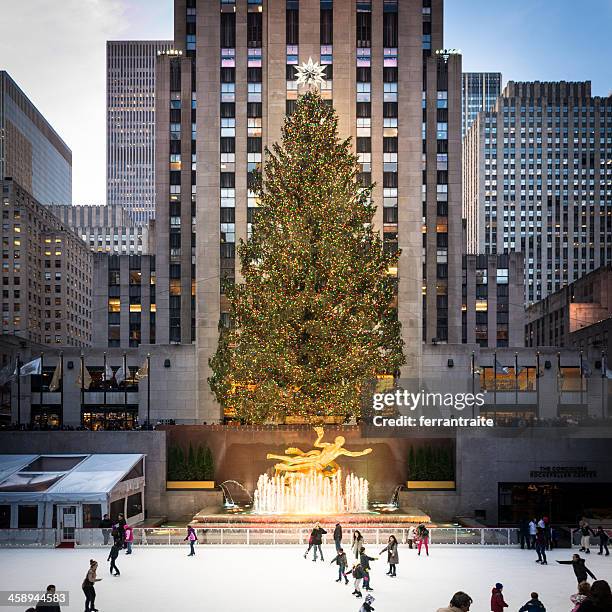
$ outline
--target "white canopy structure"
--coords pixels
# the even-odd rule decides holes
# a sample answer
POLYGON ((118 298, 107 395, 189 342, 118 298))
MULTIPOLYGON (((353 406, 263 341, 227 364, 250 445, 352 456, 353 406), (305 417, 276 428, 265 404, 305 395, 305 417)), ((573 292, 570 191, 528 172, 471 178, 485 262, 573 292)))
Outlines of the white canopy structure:
POLYGON ((85 527, 95 528, 104 514, 110 514, 113 520, 120 513, 133 523, 144 520, 144 491, 145 479, 144 454, 67 454, 63 455, 0 455, 0 508, 4 506, 4 517, 8 516, 6 507, 10 506, 10 525, 4 524, 2 528, 62 528, 64 515, 75 517, 67 520, 73 529, 85 527))

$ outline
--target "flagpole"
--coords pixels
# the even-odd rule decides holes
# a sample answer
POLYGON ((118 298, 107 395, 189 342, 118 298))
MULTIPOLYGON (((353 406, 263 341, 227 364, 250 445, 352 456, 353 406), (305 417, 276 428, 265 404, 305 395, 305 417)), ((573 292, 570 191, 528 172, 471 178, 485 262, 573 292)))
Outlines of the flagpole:
POLYGON ((81 377, 80 375, 81 381, 80 387, 81 405, 81 422, 84 426, 84 420, 83 416, 84 412, 84 372, 85 368, 84 363, 84 354, 81 350, 80 357, 80 367, 81 377))
POLYGON ((127 362, 127 355, 124 350, 123 357, 123 368, 124 378, 123 382, 124 386, 124 411, 125 419, 127 422, 127 381, 128 377, 127 362))
POLYGON ((20 370, 21 368, 21 361, 19 353, 17 356, 17 423, 18 429, 21 423, 21 386, 20 382, 21 374, 20 370))
MULTIPOLYGON (((473 397, 475 394, 475 353, 476 352, 472 351, 471 358, 471 379, 472 377, 471 386, 471 392, 473 397)), ((476 417, 475 416, 475 401, 472 405, 472 418, 476 417)))
POLYGON ((63 351, 60 351, 60 379, 59 383, 60 387, 60 426, 63 426, 64 416, 63 412, 64 408, 64 370, 63 351))
POLYGON ((562 395, 563 391, 562 390, 562 386, 561 381, 562 377, 561 362, 561 353, 557 351, 557 369, 558 367, 557 376, 558 398, 557 413, 557 417, 560 416, 562 395))
POLYGON ((495 411, 496 409, 496 402, 497 382, 497 359, 496 350, 494 353, 494 401, 495 411))
POLYGON ((40 352, 40 359, 41 360, 40 367, 40 403, 39 410, 40 414, 39 418, 42 419, 43 407, 43 387, 44 365, 44 352, 40 352))
POLYGON ((150 353, 147 353, 147 428, 150 428, 150 353))
MULTIPOLYGON (((583 400, 583 351, 581 350, 579 354, 580 366, 580 404, 582 410, 583 400)), ((587 417, 588 415, 588 407, 587 409, 587 417)))
POLYGON ((107 398, 106 394, 107 388, 107 355, 106 350, 103 354, 104 360, 104 378, 103 393, 103 397, 104 413, 106 410, 107 398))
POLYGON ((604 350, 602 350, 601 355, 601 389, 602 405, 601 403, 602 409, 602 419, 605 419, 605 401, 604 396, 606 377, 606 354, 604 350))
POLYGON ((518 408, 518 352, 515 352, 515 362, 514 366, 515 374, 515 403, 518 408))
POLYGON ((539 413, 540 391, 539 385, 540 373, 540 353, 538 350, 536 353, 536 419, 539 419, 539 413))

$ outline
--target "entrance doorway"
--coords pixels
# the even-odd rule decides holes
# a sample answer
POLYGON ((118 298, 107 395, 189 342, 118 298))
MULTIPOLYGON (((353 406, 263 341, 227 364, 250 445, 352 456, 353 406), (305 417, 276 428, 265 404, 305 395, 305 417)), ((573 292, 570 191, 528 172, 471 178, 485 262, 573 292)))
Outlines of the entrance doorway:
POLYGON ((76 540, 76 527, 77 507, 73 505, 63 505, 57 507, 57 512, 60 537, 60 544, 73 544, 76 540))

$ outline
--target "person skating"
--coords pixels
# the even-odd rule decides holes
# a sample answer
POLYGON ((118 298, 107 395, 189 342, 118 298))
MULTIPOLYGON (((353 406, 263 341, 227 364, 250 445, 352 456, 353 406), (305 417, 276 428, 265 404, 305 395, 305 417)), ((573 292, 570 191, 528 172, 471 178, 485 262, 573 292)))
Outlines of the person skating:
POLYGON ((608 582, 604 580, 597 580, 592 584, 588 597, 580 604, 579 612, 612 612, 612 593, 608 582))
POLYGON ((416 530, 414 526, 411 526, 408 531, 407 539, 407 543, 408 543, 410 549, 413 549, 413 547, 416 537, 416 530))
POLYGON ((364 602, 360 608, 359 612, 371 612, 375 610, 375 608, 371 605, 375 600, 373 596, 369 594, 365 598, 364 602))
POLYGON ((364 590, 368 591, 372 591, 370 583, 370 562, 379 559, 376 557, 371 557, 367 555, 364 546, 360 550, 360 564, 363 569, 364 573, 364 590))
POLYGON ((570 601, 575 605, 571 612, 578 612, 582 603, 589 595, 591 586, 591 584, 585 581, 578 584, 578 592, 570 596, 570 601))
POLYGON ((585 560, 581 558, 579 554, 572 554, 572 560, 563 561, 557 560, 557 563, 562 564, 572 565, 578 584, 587 581, 587 575, 591 577, 593 580, 597 580, 594 574, 587 568, 585 564, 585 560))
POLYGON ((436 612, 469 612, 470 607, 473 602, 472 598, 465 592, 459 591, 454 594, 450 602, 449 607, 445 608, 441 608, 436 612))
POLYGON ((100 522, 100 528, 102 533, 103 539, 103 543, 106 547, 109 543, 110 536, 112 531, 113 523, 108 514, 104 514, 104 515, 100 522))
POLYGON ((581 536, 581 547, 578 552, 585 552, 585 554, 590 554, 590 539, 591 535, 595 536, 595 533, 591 527, 586 519, 582 519, 579 524, 579 529, 581 536))
POLYGON ((546 553, 547 543, 544 529, 540 527, 537 528, 535 547, 538 557, 535 563, 539 563, 543 565, 547 565, 547 560, 546 553))
POLYGON ((124 527, 124 532, 125 534, 124 539, 127 547, 126 554, 132 554, 132 549, 134 537, 134 533, 133 529, 130 525, 126 523, 124 527))
POLYGON ((116 560, 119 554, 120 548, 117 544, 113 544, 111 548, 108 556, 107 561, 110 561, 110 571, 111 575, 119 576, 120 572, 116 564, 116 560))
POLYGON ((122 544, 122 548, 126 548, 125 535, 125 526, 127 522, 123 514, 119 513, 116 528, 122 544))
MULTIPOLYGON (((49 601, 39 601, 36 607, 36 611, 42 610, 44 612, 61 612, 60 604, 49 601)), ((56 586, 52 584, 47 586, 46 591, 46 595, 53 597, 56 592, 56 586)))
POLYGON ((529 538, 530 548, 535 548, 535 538, 537 531, 537 521, 535 518, 530 521, 528 525, 529 533, 529 538))
POLYGON ((602 555, 605 548, 605 556, 609 556, 608 543, 610 538, 602 526, 599 526, 595 534, 599 539, 599 555, 602 555))
POLYGON ((359 531, 355 530, 353 533, 353 537, 352 542, 351 549, 355 559, 359 559, 361 549, 364 541, 363 537, 359 531))
POLYGON ((355 563, 352 568, 352 569, 347 572, 346 571, 346 575, 352 574, 354 581, 354 590, 351 594, 355 595, 358 599, 362 597, 361 588, 362 583, 365 574, 363 569, 359 563, 355 563))
POLYGON ((308 548, 304 555, 305 560, 311 548, 314 548, 313 562, 317 562, 317 548, 320 554, 321 561, 324 561, 323 553, 321 548, 322 542, 322 536, 328 532, 321 527, 319 522, 317 522, 311 532, 309 539, 309 543, 308 548))
POLYGON ((340 523, 336 523, 333 534, 333 537, 336 549, 337 552, 341 550, 342 546, 342 539, 343 535, 342 530, 340 523))
POLYGON ((195 544, 198 540, 197 535, 194 528, 190 524, 187 527, 187 534, 183 541, 188 541, 190 548, 190 552, 187 556, 195 556, 195 544))
POLYGON ((95 600, 96 596, 95 587, 95 583, 102 580, 101 578, 97 578, 96 572, 97 572, 98 565, 97 561, 91 559, 89 569, 82 583, 82 587, 85 597, 85 612, 98 612, 95 606, 95 600))
POLYGON ((336 557, 329 563, 331 564, 336 563, 338 567, 338 578, 335 582, 341 582, 343 577, 346 585, 349 583, 348 579, 346 575, 346 570, 348 563, 346 554, 341 547, 337 552, 336 557))
POLYGON ((429 536, 429 531, 424 524, 420 524, 417 529, 418 547, 418 554, 420 557, 422 545, 424 545, 427 557, 429 554, 428 548, 429 536))
POLYGON ((392 577, 396 577, 396 566, 399 562, 398 544, 397 540, 394 535, 390 535, 386 547, 381 550, 379 554, 387 552, 387 561, 389 565, 389 570, 386 574, 392 577))
POLYGON ((504 607, 505 609, 509 605, 505 602, 502 591, 503 591, 503 585, 500 583, 496 583, 492 590, 491 599, 491 612, 503 612, 504 607))
POLYGON ((539 600, 539 596, 537 592, 531 592, 531 599, 522 606, 519 610, 519 612, 546 612, 546 609, 542 602, 539 600))
POLYGON ((519 523, 519 540, 521 549, 524 550, 526 545, 528 550, 531 548, 531 544, 529 534, 529 524, 526 518, 522 518, 519 523))

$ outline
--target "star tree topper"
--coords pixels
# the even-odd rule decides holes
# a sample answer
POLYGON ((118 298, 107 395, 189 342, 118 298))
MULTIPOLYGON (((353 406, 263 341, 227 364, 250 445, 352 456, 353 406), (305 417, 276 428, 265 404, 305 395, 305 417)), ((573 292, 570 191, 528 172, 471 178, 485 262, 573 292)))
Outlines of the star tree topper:
POLYGON ((322 86, 325 80, 325 67, 318 64, 318 62, 314 62, 311 56, 307 62, 303 62, 301 66, 295 66, 298 86, 302 85, 318 87, 322 86))

